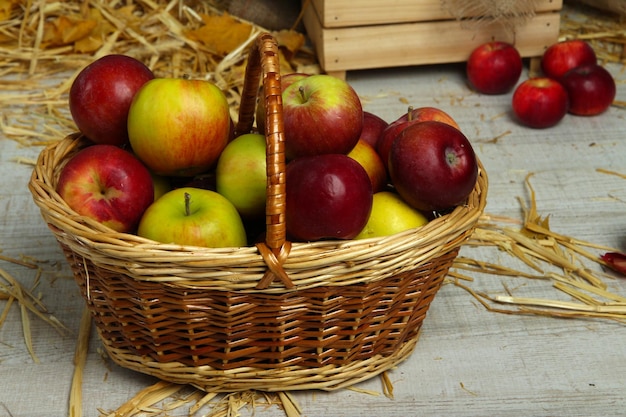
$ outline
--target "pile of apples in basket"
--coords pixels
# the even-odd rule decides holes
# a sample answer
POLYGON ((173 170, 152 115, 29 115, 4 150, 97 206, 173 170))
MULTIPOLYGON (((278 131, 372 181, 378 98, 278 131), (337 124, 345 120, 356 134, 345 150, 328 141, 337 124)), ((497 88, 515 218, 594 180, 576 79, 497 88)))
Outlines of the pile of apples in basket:
MULTIPOLYGON (((69 98, 70 112, 78 128, 90 144, 73 155, 61 171, 57 185, 57 192, 74 211, 104 224, 118 232, 133 233, 158 242, 207 247, 240 247, 264 240, 266 192, 266 140, 263 129, 264 119, 263 99, 257 109, 257 130, 236 136, 225 94, 211 81, 186 78, 158 78, 141 62, 128 56, 108 55, 93 62, 78 74, 71 87, 69 98)), ((357 239, 386 236, 422 226, 431 219, 464 203, 476 184, 479 166, 472 146, 453 118, 438 108, 428 107, 411 109, 392 123, 364 110, 356 92, 346 81, 324 74, 311 75, 294 73, 281 78, 284 129, 286 198, 285 213, 288 240, 304 242, 326 239, 357 239)))

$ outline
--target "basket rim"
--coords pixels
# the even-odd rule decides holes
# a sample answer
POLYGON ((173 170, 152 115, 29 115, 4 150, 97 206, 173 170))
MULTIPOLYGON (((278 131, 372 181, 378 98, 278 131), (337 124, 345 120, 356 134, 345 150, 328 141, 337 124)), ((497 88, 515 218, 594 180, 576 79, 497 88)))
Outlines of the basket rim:
MULTIPOLYGON (((125 267, 141 280, 170 280, 152 276, 149 268, 142 268, 134 263, 146 263, 157 267, 165 263, 201 270, 218 262, 220 266, 236 268, 246 263, 251 271, 257 268, 259 273, 267 269, 263 257, 255 246, 220 248, 212 248, 160 243, 129 233, 120 233, 75 212, 66 204, 55 190, 54 173, 71 152, 78 150, 84 138, 79 134, 72 134, 59 141, 49 145, 40 153, 29 184, 34 201, 39 207, 43 217, 58 238, 72 245, 75 251, 85 257, 91 257, 94 253, 126 263, 125 267)), ((311 242, 291 242, 291 250, 281 266, 289 273, 326 261, 330 253, 334 262, 361 262, 378 257, 386 257, 402 253, 408 247, 419 245, 423 247, 433 246, 422 255, 422 261, 461 245, 472 229, 486 206, 488 178, 482 163, 478 158, 479 168, 478 178, 466 204, 457 206, 453 211, 430 221, 423 226, 388 236, 354 240, 326 240, 311 242), (441 240, 451 240, 446 244, 441 244, 441 240)), ((201 276, 196 278, 187 274, 184 278, 172 276, 170 281, 185 285, 203 285, 201 276)), ((233 281, 241 278, 232 276, 233 281)))

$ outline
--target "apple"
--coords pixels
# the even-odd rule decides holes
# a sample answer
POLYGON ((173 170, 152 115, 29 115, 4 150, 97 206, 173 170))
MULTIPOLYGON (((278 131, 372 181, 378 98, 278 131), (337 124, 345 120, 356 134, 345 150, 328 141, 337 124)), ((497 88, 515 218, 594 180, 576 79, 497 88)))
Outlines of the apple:
POLYGON ((387 171, 383 162, 376 150, 364 139, 360 139, 355 146, 347 155, 355 160, 365 169, 372 184, 372 189, 375 193, 382 190, 387 184, 387 171))
POLYGON ((154 201, 154 191, 152 178, 148 169, 136 158, 129 152, 115 145, 95 144, 81 150, 73 156, 62 169, 57 183, 56 190, 62 199, 78 214, 97 221, 118 232, 129 232, 133 231, 147 207, 154 201))
POLYGON ((552 45, 545 50, 541 62, 541 67, 542 71, 545 76, 559 80, 568 71, 576 67, 589 65, 593 65, 597 63, 597 58, 594 49, 588 43, 583 40, 577 39, 572 39, 559 42, 552 45))
POLYGON ((570 70, 561 78, 561 82, 567 91, 570 103, 569 112, 576 115, 585 116, 590 116, 599 114, 605 111, 612 103, 616 95, 616 84, 611 74, 604 67, 594 64, 576 67, 570 70))
MULTIPOLYGON (((255 117, 256 119, 257 129, 259 133, 265 133, 265 120, 266 116, 265 107, 265 95, 263 86, 261 86, 258 97, 255 117)), ((296 72, 294 73, 288 73, 281 76, 281 91, 283 91, 290 85, 294 82, 309 76, 311 74, 301 73, 296 72)))
POLYGON ((130 106, 128 118, 128 129, 130 145, 137 156, 156 174, 170 176, 185 176, 190 177, 207 171, 213 167, 222 151, 229 141, 231 121, 228 103, 224 93, 213 83, 203 80, 168 78, 157 78, 148 82, 137 92, 130 106))
POLYGON ((325 74, 319 74, 306 77, 296 81, 283 91, 283 117, 285 136, 285 155, 288 161, 298 157, 325 154, 347 154, 356 144, 362 131, 363 123, 363 112, 360 99, 352 87, 344 80, 325 74))
POLYGON ((475 186, 478 173, 478 164, 472 145, 461 131, 445 123, 436 121, 427 121, 411 125, 404 129, 393 142, 389 156, 390 177, 399 195, 411 206, 423 212, 440 211, 449 209, 464 202, 475 186))
POLYGON ((371 213, 365 226, 354 239, 361 239, 388 236, 408 230, 423 226, 429 221, 421 212, 408 204, 396 193, 389 191, 382 191, 374 194, 371 213))
POLYGON ((80 71, 72 83, 69 93, 69 107, 72 118, 80 131, 94 143, 109 144, 121 146, 128 142, 127 123, 128 112, 132 100, 137 91, 149 80, 154 79, 154 75, 148 67, 136 59, 129 56, 115 54, 103 56, 90 64, 80 71))
POLYGON ((152 173, 151 173, 154 189, 154 200, 159 198, 166 193, 172 189, 172 184, 170 178, 152 173))
POLYGON ((508 43, 500 41, 492 41, 481 44, 472 51, 467 61, 466 68, 466 73, 470 84, 472 88, 480 93, 493 95, 506 93, 512 89, 519 80, 522 70, 522 59, 517 49, 512 45, 508 43))
POLYGON ((554 79, 546 77, 534 77, 526 80, 517 87, 512 97, 512 108, 515 115, 520 122, 525 125, 534 128, 546 128, 557 124, 566 114, 568 110, 569 102, 567 91, 559 82, 554 79))
POLYGON ((219 157, 216 168, 216 191, 227 198, 237 209, 242 217, 246 219, 261 218, 265 213, 267 179, 266 164, 266 141, 264 135, 252 133, 239 136, 227 145, 219 157))
POLYGON ((368 143, 376 150, 377 143, 380 138, 382 133, 389 124, 383 119, 377 115, 367 111, 363 111, 363 126, 360 138, 368 143))
POLYGON ((286 230, 291 239, 303 241, 314 241, 322 239, 352 239, 361 231, 367 222, 371 210, 373 195, 371 183, 367 174, 361 165, 353 159, 343 154, 324 154, 297 158, 288 163, 286 169, 286 230))
POLYGON ((460 130, 460 128, 454 119, 446 112, 438 108, 429 106, 414 108, 410 106, 407 112, 391 123, 388 126, 382 133, 376 148, 384 164, 388 169, 388 161, 389 151, 393 141, 399 134, 403 130, 410 125, 425 121, 439 121, 450 125, 460 130))
POLYGON ((137 234, 142 237, 163 243, 216 248, 223 247, 241 247, 247 245, 247 237, 243 222, 236 209, 226 198, 214 191, 187 187, 183 187, 170 191, 154 202, 146 209, 139 223, 137 234))

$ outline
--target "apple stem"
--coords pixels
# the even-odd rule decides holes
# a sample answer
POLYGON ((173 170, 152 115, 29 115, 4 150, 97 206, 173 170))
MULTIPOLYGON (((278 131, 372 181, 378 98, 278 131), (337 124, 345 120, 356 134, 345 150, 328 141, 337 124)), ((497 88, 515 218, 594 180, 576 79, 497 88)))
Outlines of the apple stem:
POLYGON ((190 211, 190 198, 191 198, 189 193, 185 192, 184 194, 185 206, 185 214, 186 216, 190 216, 191 212, 190 211))
POLYGON ((412 106, 408 106, 407 113, 407 117, 408 121, 411 121, 413 117, 412 113, 414 109, 414 107, 412 106))
POLYGON ((305 90, 303 86, 300 86, 298 90, 299 90, 300 96, 302 100, 303 103, 307 101, 306 98, 305 94, 305 90))

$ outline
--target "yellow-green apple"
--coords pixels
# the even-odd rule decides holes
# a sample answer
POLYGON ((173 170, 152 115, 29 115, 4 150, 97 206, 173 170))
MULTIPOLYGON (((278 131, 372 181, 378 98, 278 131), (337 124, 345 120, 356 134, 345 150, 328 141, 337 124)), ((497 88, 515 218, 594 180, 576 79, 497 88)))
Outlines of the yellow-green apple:
POLYGON ((189 187, 183 187, 170 191, 154 202, 146 209, 140 221, 137 232, 138 235, 158 242, 192 246, 210 247, 214 248, 223 247, 240 247, 248 245, 243 222, 236 209, 226 198, 214 191, 189 187))
POLYGON ((533 77, 522 82, 516 89, 512 97, 512 109, 518 120, 524 125, 534 128, 546 128, 557 124, 566 114, 568 110, 568 95, 564 87, 559 82, 554 79, 546 77, 533 77))
POLYGON ((506 42, 498 41, 492 41, 481 44, 471 52, 466 64, 466 74, 471 87, 475 90, 480 93, 493 95, 506 93, 514 87, 519 79, 522 71, 522 59, 519 52, 513 45, 506 42))
POLYGON ((411 125, 403 130, 393 142, 389 156, 390 177, 399 195, 410 205, 423 212, 444 211, 464 202, 475 186, 478 173, 478 164, 472 145, 461 131, 445 123, 434 121, 427 121, 411 125))
POLYGON ((382 191, 374 194, 371 213, 365 226, 354 239, 361 239, 388 236, 408 230, 423 226, 429 221, 421 212, 408 204, 396 193, 391 191, 382 191))
POLYGON ((597 58, 594 49, 586 41, 579 39, 571 39, 558 42, 553 44, 544 51, 541 62, 541 66, 544 76, 558 80, 570 70, 576 67, 589 65, 593 65, 597 63, 597 58))
POLYGON ((360 136, 363 125, 363 112, 360 99, 355 91, 346 81, 326 74, 318 74, 308 76, 294 82, 283 91, 283 118, 285 134, 285 155, 288 160, 303 156, 310 156, 324 154, 346 154, 354 147, 360 136))
POLYGON ((267 179, 266 162, 266 141, 264 135, 252 133, 239 136, 229 143, 219 157, 216 168, 216 191, 226 197, 237 209, 244 219, 257 219, 262 217, 265 213, 267 179))
POLYGON ((373 113, 364 110, 363 115, 363 126, 360 138, 368 143, 375 149, 383 131, 386 129, 389 124, 383 119, 379 116, 373 113))
POLYGON ((131 104, 128 117, 128 130, 131 147, 137 156, 156 174, 170 176, 192 176, 206 171, 213 167, 229 140, 231 120, 228 103, 223 91, 211 82, 203 80, 170 78, 157 78, 146 83, 136 94, 131 104))
POLYGON ((166 193, 172 189, 172 184, 170 178, 165 176, 158 175, 151 173, 152 178, 154 187, 154 200, 159 198, 166 193))
POLYGON ((583 116, 591 116, 599 114, 605 111, 612 103, 616 95, 616 84, 611 74, 603 67, 596 64, 575 67, 565 73, 561 78, 561 82, 567 91, 569 98, 569 112, 576 115, 583 116))
POLYGON ((120 145, 128 143, 127 122, 128 112, 132 100, 137 91, 148 81, 155 78, 153 72, 145 65, 137 59, 124 55, 115 54, 103 56, 81 70, 72 83, 69 93, 69 107, 71 115, 78 129, 94 143, 120 145))
POLYGON ((289 162, 286 168, 286 224, 287 232, 291 239, 302 241, 314 241, 322 239, 352 239, 362 230, 368 220, 372 204, 373 194, 370 180, 362 166, 353 159, 344 154, 324 154, 297 158, 289 162))
MULTIPOLYGON (((257 102, 256 115, 255 114, 256 119, 257 129, 259 133, 265 133, 265 120, 266 116, 265 107, 265 95, 263 86, 261 86, 257 102)), ((296 73, 288 73, 281 76, 281 92, 294 82, 309 76, 311 74, 301 73, 296 73)))
POLYGON ((154 192, 151 174, 145 166, 129 152, 115 145, 97 144, 83 149, 71 157, 60 173, 56 189, 61 198, 76 212, 81 215, 97 221, 119 232, 132 232, 146 209, 154 200, 154 192))
POLYGON ((360 139, 355 146, 348 154, 348 156, 354 159, 363 166, 368 175, 372 184, 372 189, 374 193, 382 190, 387 184, 387 171, 380 157, 374 148, 367 142, 363 139, 360 139))
POLYGON ((447 113, 441 109, 429 106, 414 108, 410 106, 407 111, 394 121, 387 126, 383 131, 377 145, 376 149, 387 169, 388 167, 388 161, 389 151, 394 140, 399 134, 403 130, 407 127, 413 124, 425 121, 439 121, 450 125, 460 130, 459 126, 453 118, 447 113))

